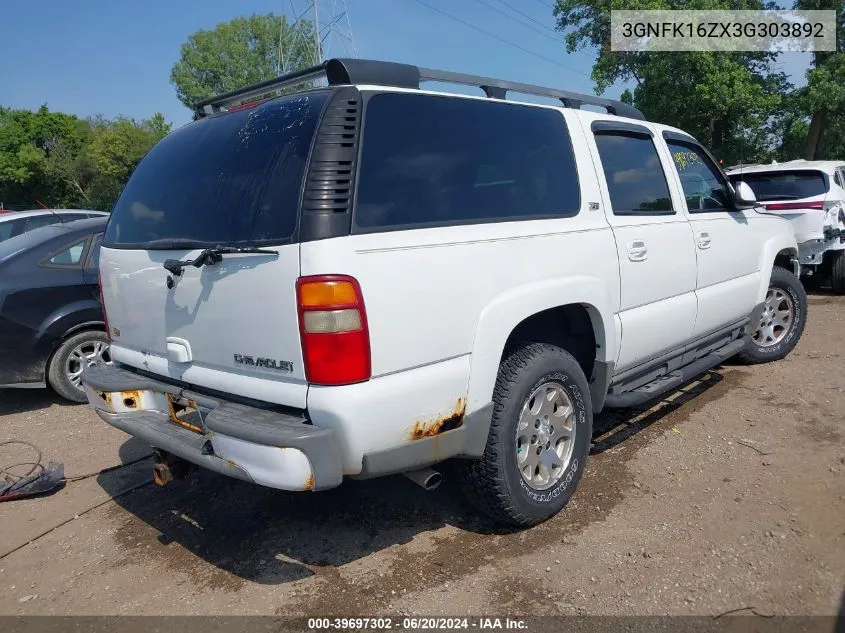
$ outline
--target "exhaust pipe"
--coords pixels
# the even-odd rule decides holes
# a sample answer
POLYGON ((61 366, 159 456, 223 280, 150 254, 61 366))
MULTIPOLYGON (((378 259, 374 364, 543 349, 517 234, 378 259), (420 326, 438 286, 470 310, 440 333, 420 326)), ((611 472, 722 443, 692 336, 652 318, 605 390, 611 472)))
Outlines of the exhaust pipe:
POLYGON ((402 472, 402 474, 415 483, 427 491, 431 491, 439 487, 443 480, 443 476, 441 473, 430 468, 423 468, 418 470, 402 472))

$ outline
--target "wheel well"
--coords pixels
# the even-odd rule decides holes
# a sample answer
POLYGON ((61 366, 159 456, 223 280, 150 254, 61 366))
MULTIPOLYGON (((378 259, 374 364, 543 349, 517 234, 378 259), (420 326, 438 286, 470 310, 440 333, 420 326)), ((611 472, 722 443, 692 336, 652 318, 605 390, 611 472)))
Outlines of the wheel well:
POLYGON ((790 249, 783 249, 775 257, 774 265, 785 269, 793 273, 793 260, 795 259, 796 253, 790 249))
POLYGON ((588 380, 591 378, 596 357, 596 337, 591 317, 587 309, 582 304, 570 304, 549 309, 535 314, 525 319, 516 326, 507 339, 502 358, 506 357, 518 346, 528 343, 547 343, 566 349, 578 362, 588 380))
POLYGON ((51 350, 44 367, 45 382, 46 381, 50 366, 55 355, 63 343, 70 337, 84 331, 100 331, 105 332, 105 324, 100 322, 87 322, 73 327, 68 330, 60 337, 56 338, 52 350, 51 350))
POLYGON ((69 329, 60 337, 59 342, 63 341, 69 337, 83 331, 90 330, 101 331, 105 332, 105 325, 103 322, 94 321, 88 322, 77 325, 69 329))

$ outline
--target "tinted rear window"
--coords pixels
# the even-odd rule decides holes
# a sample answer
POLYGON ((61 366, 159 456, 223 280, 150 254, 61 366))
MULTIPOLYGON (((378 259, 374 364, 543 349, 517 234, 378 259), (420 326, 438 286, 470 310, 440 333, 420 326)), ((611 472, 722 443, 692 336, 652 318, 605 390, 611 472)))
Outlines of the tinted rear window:
POLYGON ((184 242, 196 246, 236 245, 286 242, 294 232, 305 165, 319 115, 329 93, 322 91, 278 98, 255 107, 212 117, 190 124, 170 134, 155 146, 139 164, 116 204, 103 241, 104 246, 131 248, 168 248, 168 242, 184 242))
POLYGON ((744 181, 751 187, 758 201, 777 200, 791 200, 808 198, 827 194, 827 184, 823 173, 818 171, 799 170, 801 171, 782 171, 763 173, 734 174, 729 177, 733 183, 744 181))
POLYGON ((416 227, 552 216, 556 217, 576 215, 580 206, 580 193, 572 148, 564 119, 558 111, 496 102, 413 94, 380 94, 371 98, 367 105, 361 163, 355 207, 355 225, 365 231, 386 227, 416 227))

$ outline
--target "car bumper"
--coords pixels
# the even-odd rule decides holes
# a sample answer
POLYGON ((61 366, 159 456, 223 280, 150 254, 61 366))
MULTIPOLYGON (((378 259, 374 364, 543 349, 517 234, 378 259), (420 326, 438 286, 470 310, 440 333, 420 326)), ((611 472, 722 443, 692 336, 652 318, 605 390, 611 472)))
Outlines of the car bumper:
POLYGON ((245 405, 197 393, 116 367, 100 365, 87 368, 81 377, 89 402, 98 415, 109 424, 162 450, 219 473, 270 487, 287 490, 318 490, 336 487, 342 482, 341 456, 333 431, 309 424, 304 412, 282 413, 245 405), (201 425, 186 424, 174 415, 172 401, 189 402, 201 413, 201 425))

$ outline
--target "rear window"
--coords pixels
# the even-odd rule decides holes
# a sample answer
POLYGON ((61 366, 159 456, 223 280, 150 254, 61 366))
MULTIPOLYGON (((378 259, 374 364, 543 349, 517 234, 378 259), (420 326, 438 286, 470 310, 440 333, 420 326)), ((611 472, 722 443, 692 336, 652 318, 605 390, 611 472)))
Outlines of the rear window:
POLYGON ((580 193, 572 148, 564 119, 558 111, 497 102, 414 94, 380 94, 371 98, 367 105, 360 171, 355 206, 355 223, 358 230, 430 226, 576 215, 580 206, 580 193))
POLYGON ((256 107, 202 119, 173 132, 156 145, 139 164, 116 204, 103 240, 104 246, 130 248, 169 248, 281 243, 290 239, 296 227, 299 199, 308 154, 318 119, 329 92, 321 91, 277 98, 256 107))
POLYGON ((822 171, 797 170, 793 171, 760 172, 741 174, 734 174, 729 177, 733 183, 744 181, 750 186, 758 201, 785 200, 796 200, 825 195, 827 191, 827 182, 822 171))

